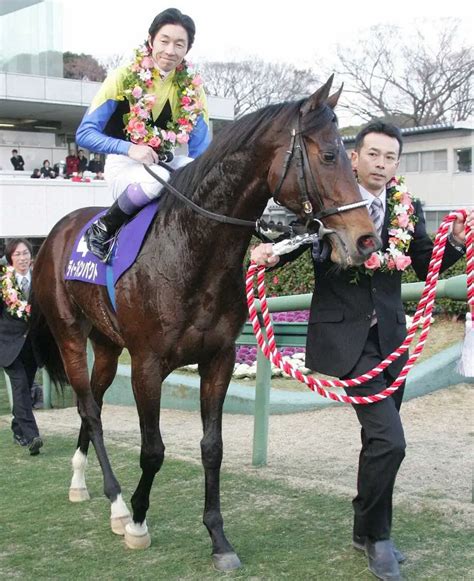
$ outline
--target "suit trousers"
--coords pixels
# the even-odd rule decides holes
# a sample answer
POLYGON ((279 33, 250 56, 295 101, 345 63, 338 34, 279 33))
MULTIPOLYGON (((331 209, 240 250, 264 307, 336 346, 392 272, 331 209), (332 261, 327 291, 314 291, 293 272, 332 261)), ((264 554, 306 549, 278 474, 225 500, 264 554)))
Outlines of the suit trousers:
POLYGON ((29 442, 35 437, 39 436, 39 430, 33 412, 31 394, 31 390, 34 380, 37 368, 37 364, 33 352, 31 341, 27 338, 20 353, 10 366, 4 368, 10 379, 12 389, 13 409, 13 417, 11 426, 13 433, 29 442))
MULTIPOLYGON (((368 537, 373 541, 389 539, 391 534, 392 512, 392 494, 397 473, 405 454, 406 447, 403 429, 399 413, 403 395, 404 383, 393 395, 376 403, 364 405, 354 405, 361 428, 362 447, 360 451, 357 481, 357 496, 353 499, 354 521, 354 535, 368 537)), ((370 330, 362 355, 353 369, 343 379, 354 378, 372 369, 383 360, 378 339, 378 326, 374 325, 370 330)), ((359 387, 346 389, 348 395, 364 395, 364 386, 377 388, 377 392, 382 391, 397 378, 390 375, 389 366, 381 374, 359 387)))

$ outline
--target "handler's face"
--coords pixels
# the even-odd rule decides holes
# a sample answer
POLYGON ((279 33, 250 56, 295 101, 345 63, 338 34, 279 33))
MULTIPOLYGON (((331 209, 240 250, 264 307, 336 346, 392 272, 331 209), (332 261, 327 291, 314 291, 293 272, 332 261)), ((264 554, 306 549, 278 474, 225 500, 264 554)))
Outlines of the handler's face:
POLYGON ((368 133, 364 139, 360 151, 353 151, 351 155, 352 168, 357 171, 358 182, 367 190, 374 195, 380 194, 383 190, 386 184, 394 177, 399 164, 399 152, 400 148, 397 139, 381 133, 368 133))

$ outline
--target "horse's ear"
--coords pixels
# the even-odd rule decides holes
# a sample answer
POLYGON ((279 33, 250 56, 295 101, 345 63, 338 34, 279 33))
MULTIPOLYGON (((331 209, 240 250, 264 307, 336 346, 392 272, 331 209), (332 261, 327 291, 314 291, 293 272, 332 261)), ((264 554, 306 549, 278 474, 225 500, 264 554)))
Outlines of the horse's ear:
POLYGON ((303 105, 301 109, 301 115, 303 116, 313 110, 318 108, 327 101, 334 78, 334 74, 329 77, 326 83, 317 90, 314 94, 309 97, 303 105))
POLYGON ((343 89, 344 83, 342 83, 341 86, 337 92, 330 95, 328 99, 327 100, 327 105, 333 109, 335 108, 337 104, 343 89))

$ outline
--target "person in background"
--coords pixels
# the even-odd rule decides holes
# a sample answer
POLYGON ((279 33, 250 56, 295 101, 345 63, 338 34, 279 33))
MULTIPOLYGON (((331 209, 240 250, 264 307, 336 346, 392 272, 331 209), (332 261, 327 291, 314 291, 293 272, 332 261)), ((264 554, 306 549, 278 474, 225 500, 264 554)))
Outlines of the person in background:
POLYGON ((84 171, 88 170, 87 169, 88 164, 88 160, 84 153, 82 149, 81 148, 78 152, 79 165, 78 166, 78 172, 82 175, 84 171))
POLYGON ((194 43, 195 25, 191 17, 174 8, 169 8, 156 16, 149 28, 146 42, 135 51, 135 59, 131 64, 113 71, 104 82, 77 130, 76 140, 79 145, 91 151, 108 155, 105 167, 105 178, 109 182, 115 202, 108 211, 92 224, 86 232, 85 239, 90 251, 104 261, 108 260, 117 230, 143 207, 161 194, 163 186, 144 169, 143 164, 150 165, 152 170, 165 180, 169 179, 169 172, 158 164, 158 160, 167 161, 173 169, 178 169, 198 156, 207 148, 209 140, 207 104, 201 78, 192 71, 184 58, 194 43), (174 155, 175 146, 188 144, 188 156, 174 155))
POLYGON ((69 155, 67 156, 65 161, 66 163, 66 177, 69 178, 73 176, 78 174, 79 170, 79 159, 75 152, 71 151, 69 155))
POLYGON ((33 171, 33 172, 30 177, 30 178, 37 179, 42 177, 41 174, 41 172, 39 168, 35 168, 33 171))
POLYGON ((89 171, 96 174, 96 179, 103 179, 104 165, 101 159, 101 158, 100 154, 96 153, 93 158, 89 163, 88 167, 88 171, 89 171))
POLYGON ((49 160, 47 160, 47 159, 43 161, 43 166, 42 166, 40 171, 41 175, 41 177, 45 178, 52 179, 56 178, 56 174, 52 167, 51 166, 49 160))
POLYGON ((29 449, 30 455, 38 455, 43 444, 33 412, 31 392, 37 368, 37 362, 32 342, 29 336, 29 328, 30 306, 28 302, 31 289, 31 276, 32 248, 28 240, 21 238, 10 240, 5 249, 7 264, 0 277, 0 367, 4 368, 11 382, 13 405, 12 413, 13 417, 11 426, 14 443, 29 449))
POLYGON ((13 166, 15 171, 23 171, 24 169, 24 161, 21 155, 19 154, 17 149, 14 149, 11 151, 12 155, 11 160, 10 160, 13 166))
MULTIPOLYGON (((421 203, 408 193, 400 180, 394 180, 402 149, 402 137, 399 129, 391 124, 376 122, 365 126, 356 137, 352 160, 362 198, 369 202, 368 209, 385 250, 373 253, 363 266, 343 270, 334 268, 326 241, 319 250, 306 246, 282 257, 274 256, 271 244, 261 244, 251 251, 251 257, 257 264, 269 266, 281 265, 296 258, 309 248, 312 252, 315 281, 307 335, 306 366, 315 371, 344 379, 355 378, 371 370, 401 345, 406 336, 406 323, 401 294, 402 271, 411 264, 420 280, 426 278, 434 244, 427 233, 421 203)), ((403 384, 392 396, 372 404, 353 406, 361 426, 361 448, 357 478, 357 494, 354 500, 353 547, 367 554, 369 570, 379 579, 393 581, 401 580, 399 564, 404 558, 391 539, 393 490, 398 471, 405 455, 405 440, 400 411, 404 388, 403 384)), ((408 359, 406 352, 374 378, 358 386, 345 389, 349 396, 366 396, 381 392, 394 382, 408 359)), ((465 253, 465 222, 474 227, 474 211, 469 211, 466 220, 461 214, 453 224, 441 267, 443 271, 456 262, 465 253)))

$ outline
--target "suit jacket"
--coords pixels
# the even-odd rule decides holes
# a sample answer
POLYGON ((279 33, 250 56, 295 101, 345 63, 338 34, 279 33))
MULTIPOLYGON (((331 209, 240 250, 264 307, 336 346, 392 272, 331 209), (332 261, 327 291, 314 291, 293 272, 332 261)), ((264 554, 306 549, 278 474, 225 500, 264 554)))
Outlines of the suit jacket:
POLYGON ((19 354, 23 347, 28 335, 29 323, 26 321, 8 313, 0 293, 0 367, 6 367, 12 364, 19 354))
MULTIPOLYGON (((317 263, 313 258, 315 278, 315 286, 311 304, 306 347, 306 366, 311 369, 331 376, 344 377, 349 373, 361 356, 369 331, 374 310, 377 318, 380 347, 384 358, 391 353, 402 343, 406 336, 405 314, 401 297, 401 285, 402 273, 398 271, 384 272, 377 270, 371 275, 361 273, 357 283, 351 282, 354 278, 354 269, 338 270, 329 259, 317 263)), ((424 215, 419 201, 414 201, 414 209, 418 219, 408 253, 412 260, 412 265, 419 279, 425 280, 434 244, 426 232, 424 215)), ((441 270, 444 270, 456 262, 463 254, 447 242, 441 270)), ((406 353, 389 367, 391 375, 396 377, 407 360, 406 353)), ((383 249, 388 247, 388 227, 389 213, 387 204, 382 235, 383 249)), ((282 263, 295 259, 302 252, 298 251, 283 257, 282 263)))

